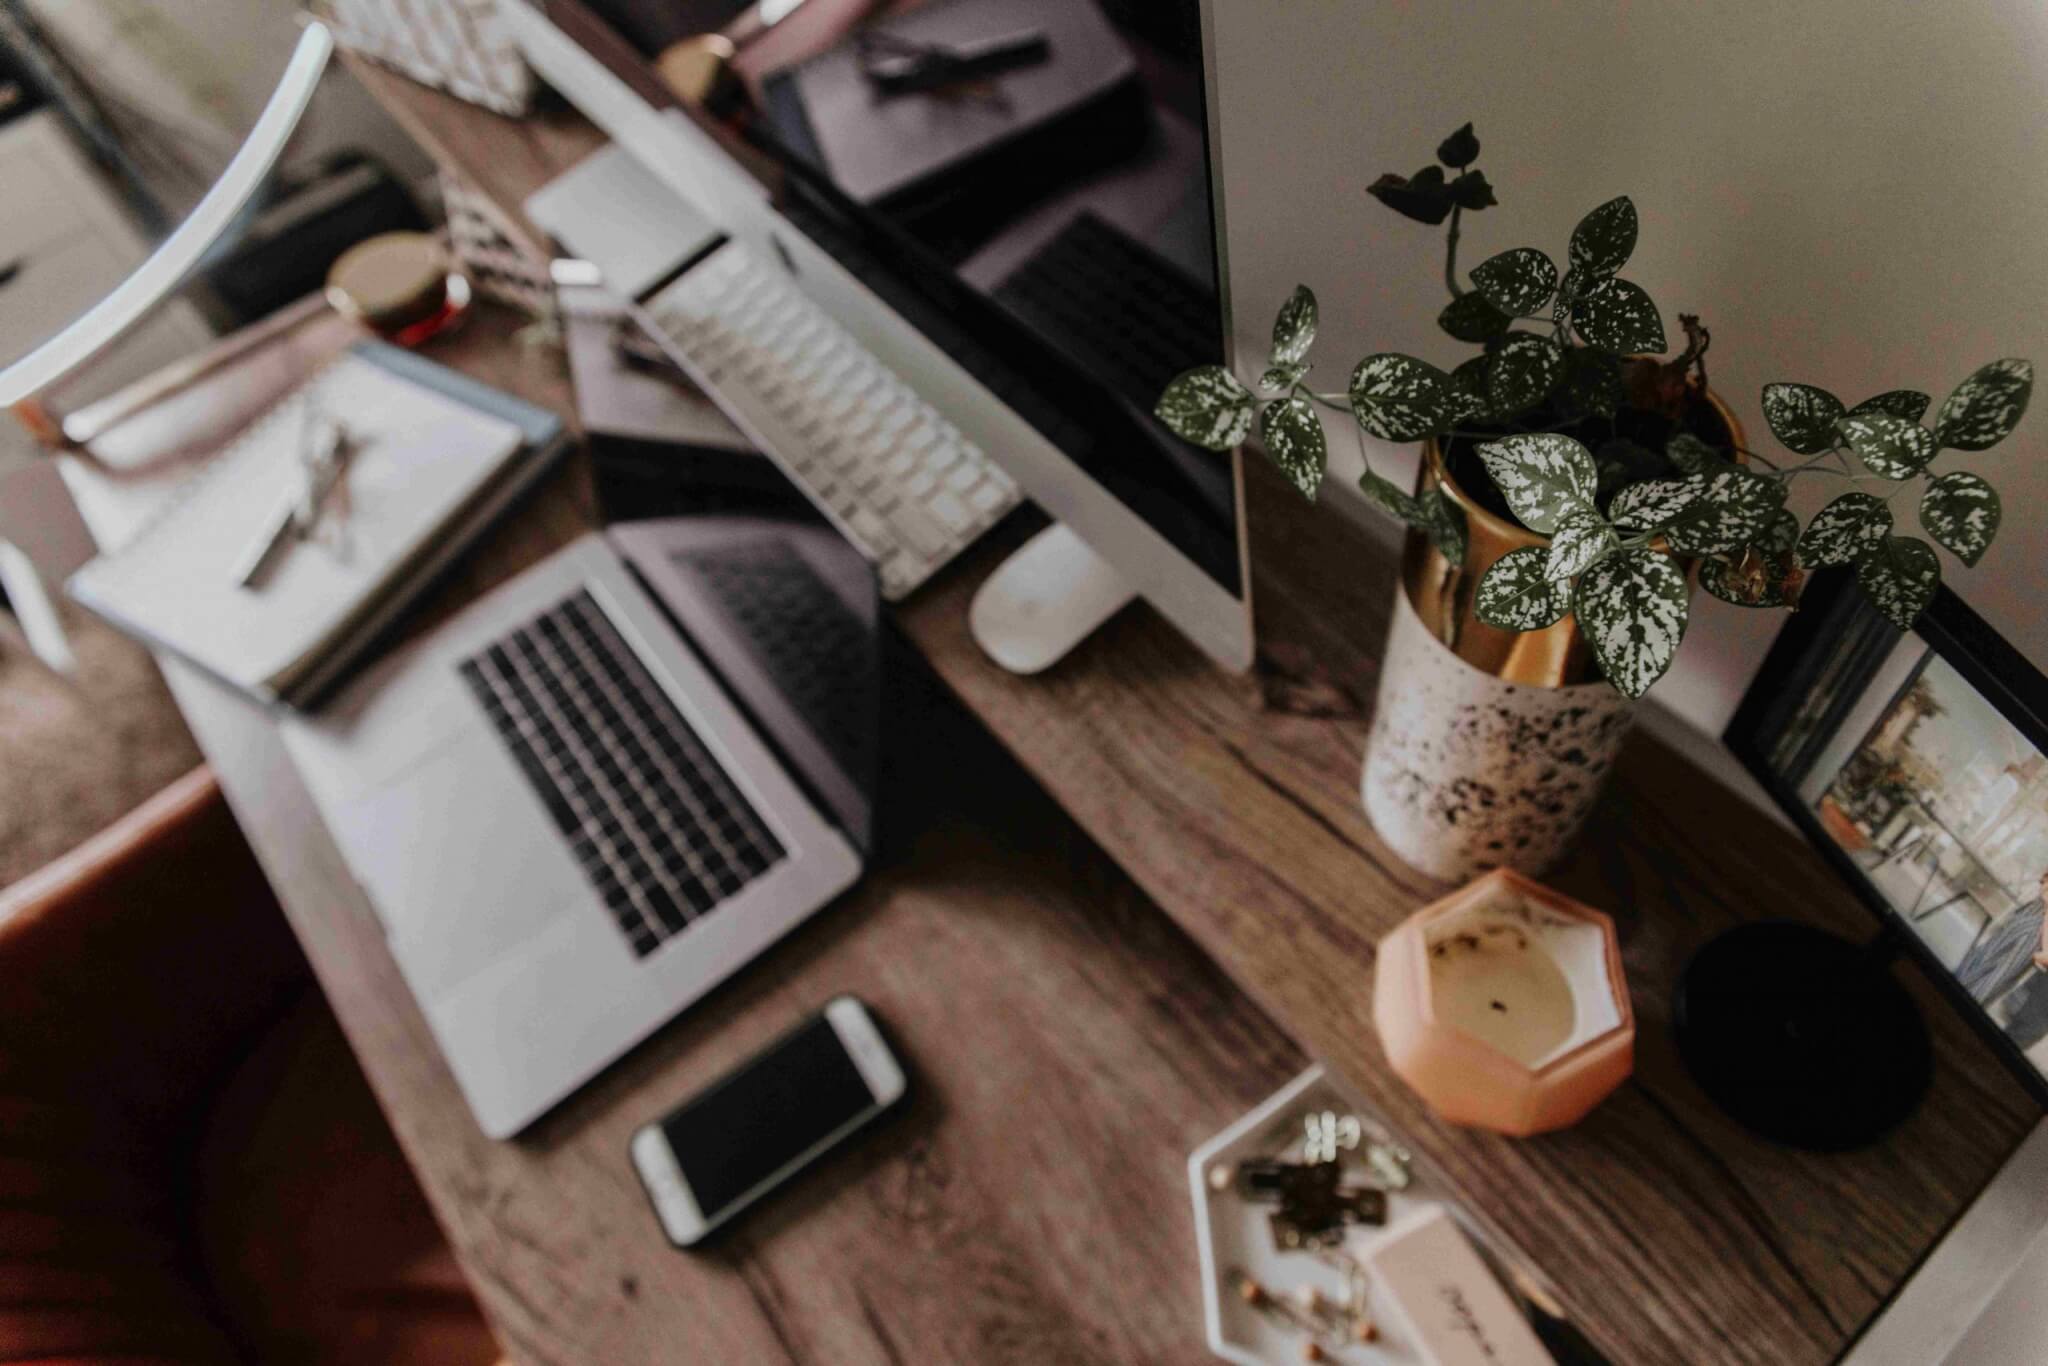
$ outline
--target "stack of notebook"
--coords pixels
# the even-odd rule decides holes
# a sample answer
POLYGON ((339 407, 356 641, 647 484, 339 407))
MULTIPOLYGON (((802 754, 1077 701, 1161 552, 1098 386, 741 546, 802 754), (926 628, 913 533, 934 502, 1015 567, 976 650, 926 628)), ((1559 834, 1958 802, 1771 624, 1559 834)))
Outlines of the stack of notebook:
POLYGON ((249 427, 176 493, 146 527, 74 574, 67 588, 74 600, 153 647, 172 652, 267 703, 306 706, 319 699, 393 624, 400 614, 556 461, 570 443, 558 417, 395 347, 364 341, 344 352, 249 427), (253 583, 240 573, 251 545, 306 483, 302 449, 309 407, 342 425, 350 448, 343 472, 305 538, 289 537, 253 583))

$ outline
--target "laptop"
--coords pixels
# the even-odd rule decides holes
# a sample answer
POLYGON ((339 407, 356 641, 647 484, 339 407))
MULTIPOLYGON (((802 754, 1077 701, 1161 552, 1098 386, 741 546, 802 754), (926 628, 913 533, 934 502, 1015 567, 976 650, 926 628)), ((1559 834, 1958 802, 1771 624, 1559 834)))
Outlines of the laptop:
POLYGON ((320 714, 289 719, 284 739, 344 856, 383 923, 391 949, 484 1133, 512 1136, 854 883, 871 848, 879 707, 879 596, 871 566, 821 523, 737 514, 634 523, 587 535, 497 589, 425 638, 366 673, 320 714))

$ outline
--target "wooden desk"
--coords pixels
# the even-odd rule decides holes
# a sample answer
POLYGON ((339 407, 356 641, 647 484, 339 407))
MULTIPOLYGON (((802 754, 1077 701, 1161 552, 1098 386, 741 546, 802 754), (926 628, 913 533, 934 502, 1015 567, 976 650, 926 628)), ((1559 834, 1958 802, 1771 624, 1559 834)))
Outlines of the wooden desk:
MULTIPOLYGON (((907 843, 857 893, 585 1089, 516 1145, 485 1142, 470 1121, 361 899, 264 718, 175 668, 172 681, 508 1349, 532 1361, 1197 1361, 1202 1355, 1179 1155, 1310 1053, 1425 1146, 1450 1179, 1548 1271, 1587 1331, 1620 1363, 1819 1362, 1834 1357, 2007 1155, 2036 1116, 2021 1090, 1917 978, 1939 1057, 1934 1094, 1904 1129, 1870 1151, 1830 1159, 1785 1152, 1751 1138, 1714 1112, 1683 1072, 1669 1034, 1670 988, 1688 952, 1717 929, 1763 915, 1790 915, 1868 935, 1868 918, 1801 843, 1646 736, 1633 741, 1576 857, 1552 880, 1620 919, 1640 1027, 1637 1077, 1576 1130, 1524 1143, 1442 1126, 1389 1074, 1369 1024, 1373 944, 1439 887, 1401 866, 1374 836, 1356 798, 1364 719, 1393 574, 1389 556, 1333 511, 1309 509, 1261 472, 1249 496, 1264 659, 1255 679, 1224 678, 1147 609, 1128 611, 1048 676, 1019 680, 988 665, 967 637, 967 598, 1016 536, 992 537, 896 616, 939 680, 1039 785, 1034 788, 943 699, 928 697, 924 745, 905 752, 907 843), (663 1248, 622 1158, 627 1132, 834 991, 866 993, 900 1030, 928 1088, 911 1122, 749 1221, 720 1257, 682 1257, 663 1248)), ((598 140, 574 115, 513 124, 372 69, 362 80, 439 158, 507 208, 598 140)), ((443 612, 588 525, 593 506, 580 464, 550 486, 441 598, 443 612)), ((441 357, 552 405, 567 400, 557 363, 504 345, 502 320, 452 343, 441 357)))

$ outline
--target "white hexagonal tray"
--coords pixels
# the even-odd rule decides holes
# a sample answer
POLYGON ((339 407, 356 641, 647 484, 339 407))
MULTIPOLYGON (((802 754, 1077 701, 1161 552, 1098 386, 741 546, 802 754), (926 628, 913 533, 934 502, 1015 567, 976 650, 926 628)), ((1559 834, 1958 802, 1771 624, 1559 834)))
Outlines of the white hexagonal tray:
MULTIPOLYGON (((1302 1117, 1322 1109, 1379 1118, 1344 1095, 1319 1066, 1309 1069, 1190 1155, 1188 1171, 1200 1254, 1207 1337, 1215 1355, 1238 1366, 1296 1366, 1303 1361, 1303 1337, 1246 1304, 1235 1288, 1237 1274, 1246 1274, 1280 1294, 1312 1284, 1330 1299, 1341 1301, 1345 1291, 1343 1272, 1311 1253, 1276 1249, 1268 1223, 1270 1209, 1246 1202, 1231 1191, 1213 1192, 1208 1181, 1212 1168, 1299 1147, 1302 1117)), ((1507 1268, 1519 1267, 1519 1279, 1549 1293, 1542 1277, 1444 1192, 1425 1159, 1416 1155, 1408 1188, 1389 1195, 1388 1228, 1429 1206, 1442 1206, 1458 1223, 1519 1305, 1527 1303, 1507 1268)), ((1424 1360, 1404 1338, 1400 1315, 1376 1287, 1368 1304, 1381 1334, 1377 1341, 1327 1348, 1323 1359, 1335 1366, 1414 1366, 1424 1360)), ((1359 1227, 1348 1234, 1342 1250, 1359 1260, 1383 1234, 1380 1229, 1359 1227)))

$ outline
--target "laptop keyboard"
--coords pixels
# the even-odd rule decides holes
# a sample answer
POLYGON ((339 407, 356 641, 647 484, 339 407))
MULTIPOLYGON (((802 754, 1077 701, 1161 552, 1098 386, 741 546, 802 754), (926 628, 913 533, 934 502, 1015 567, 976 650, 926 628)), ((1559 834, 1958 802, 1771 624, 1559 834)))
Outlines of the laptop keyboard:
POLYGON ((460 664, 461 675, 569 844, 570 850, 638 956, 644 956, 729 898, 784 858, 785 851, 590 594, 581 590, 460 664))

